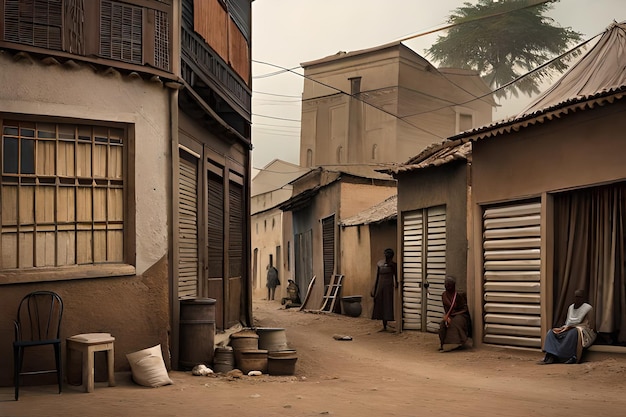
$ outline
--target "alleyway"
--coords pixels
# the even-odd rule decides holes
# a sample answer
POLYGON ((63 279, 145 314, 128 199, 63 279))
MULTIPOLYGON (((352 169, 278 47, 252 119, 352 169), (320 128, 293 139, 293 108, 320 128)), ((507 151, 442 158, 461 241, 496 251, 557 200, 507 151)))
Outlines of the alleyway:
POLYGON ((59 396, 54 386, 23 387, 19 402, 13 401, 13 388, 0 388, 0 416, 234 416, 238 417, 293 416, 481 416, 626 416, 626 357, 595 353, 583 364, 538 366, 536 362, 542 355, 537 352, 486 347, 446 353, 437 353, 437 338, 434 334, 378 332, 381 323, 363 318, 283 310, 278 302, 257 301, 254 307, 256 325, 260 327, 285 327, 290 346, 298 351, 296 376, 276 376, 244 377, 240 379, 193 376, 189 373, 171 372, 173 385, 154 389, 140 387, 131 383, 129 374, 117 374, 118 386, 109 388, 105 383, 97 383, 95 392, 88 394, 79 392, 76 387, 67 386, 59 396), (352 336, 352 341, 339 341, 332 338, 336 334, 352 336))

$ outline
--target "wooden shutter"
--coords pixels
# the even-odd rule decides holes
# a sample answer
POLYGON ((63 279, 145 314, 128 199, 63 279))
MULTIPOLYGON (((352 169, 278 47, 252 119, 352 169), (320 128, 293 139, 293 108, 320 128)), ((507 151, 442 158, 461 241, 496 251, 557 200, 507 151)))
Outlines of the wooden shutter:
POLYGON ((484 262, 484 342, 514 346, 541 348, 540 267, 540 222, 541 204, 537 202, 486 209, 483 216, 484 262))
POLYGON ((410 330, 420 330, 424 329, 430 332, 438 332, 440 322, 443 316, 443 307, 441 299, 441 295, 444 289, 444 281, 446 273, 446 210, 444 205, 415 211, 404 215, 403 234, 403 328, 410 330), (427 290, 423 290, 425 282, 429 284, 427 290))
POLYGON ((100 55, 103 57, 136 64, 143 64, 142 49, 143 8, 108 0, 101 0, 100 29, 100 55))
POLYGON ((231 180, 229 190, 229 250, 228 254, 229 260, 229 277, 241 277, 243 270, 243 263, 244 243, 243 238, 244 234, 243 201, 243 187, 231 180))
POLYGON ((193 17, 194 19, 193 27, 195 32, 199 34, 207 43, 223 60, 228 61, 228 15, 226 11, 219 0, 206 0, 204 1, 194 1, 193 17))
POLYGON ((444 283, 446 272, 446 211, 444 206, 429 208, 427 212, 426 251, 426 275, 429 286, 427 294, 428 299, 426 312, 427 330, 431 332, 438 332, 440 323, 443 318, 444 310, 441 296, 444 290, 444 283))
POLYGON ((178 271, 178 298, 197 297, 199 267, 198 252, 198 195, 197 180, 198 176, 197 161, 180 158, 179 181, 179 206, 178 213, 179 221, 178 228, 179 232, 178 237, 179 252, 178 271))
POLYGON ((224 234, 224 187, 222 177, 210 171, 208 173, 208 269, 208 278, 223 278, 224 234))
POLYGON ((63 4, 62 0, 33 0, 29 1, 17 0, 5 0, 4 11, 4 40, 10 42, 20 43, 53 50, 62 50, 63 12, 63 4))
POLYGON ((328 286, 331 282, 331 279, 334 272, 335 262, 335 216, 332 215, 322 220, 323 244, 323 256, 324 278, 324 284, 328 286))

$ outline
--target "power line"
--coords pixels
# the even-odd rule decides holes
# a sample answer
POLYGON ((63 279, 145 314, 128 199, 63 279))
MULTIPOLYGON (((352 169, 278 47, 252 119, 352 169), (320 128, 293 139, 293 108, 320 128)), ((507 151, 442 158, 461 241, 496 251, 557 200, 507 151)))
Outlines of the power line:
POLYGON ((395 41, 396 42, 404 42, 404 41, 431 34, 465 24, 479 21, 484 20, 529 8, 535 7, 547 3, 553 2, 556 0, 530 0, 528 5, 513 9, 478 17, 471 19, 465 20, 458 22, 449 24, 440 28, 435 29, 402 38, 395 41))
MULTIPOLYGON (((319 84, 323 86, 355 99, 382 112, 391 116, 415 128, 440 139, 444 139, 446 138, 439 135, 429 131, 406 120, 384 109, 366 101, 362 99, 356 95, 348 93, 342 90, 305 75, 297 73, 287 68, 282 67, 278 65, 266 62, 261 61, 253 60, 253 62, 278 68, 286 70, 292 73, 319 84)), ((289 120, 294 121, 293 119, 282 119, 285 120, 289 120)), ((269 117, 268 115, 263 117, 269 117)))
POLYGON ((257 123, 253 123, 254 126, 261 126, 278 127, 290 129, 300 129, 300 126, 293 126, 281 125, 271 124, 257 123))
MULTIPOLYGON (((529 76, 544 69, 559 60, 581 48, 605 32, 602 32, 578 44, 554 58, 531 70, 521 75, 515 79, 489 92, 482 95, 476 96, 470 93, 474 98, 463 102, 446 105, 433 109, 428 110, 403 116, 396 115, 364 100, 354 95, 348 93, 324 83, 298 73, 294 73, 304 78, 317 83, 341 93, 354 98, 383 112, 416 128, 437 137, 441 139, 446 139, 442 137, 417 126, 405 120, 406 118, 435 112, 455 106, 464 105, 488 97, 501 90, 508 88, 512 85, 529 76)), ((271 63, 260 62, 258 63, 282 68, 279 66, 271 63)), ((457 85, 452 81, 444 76, 452 84, 457 85)), ((297 121, 293 119, 284 119, 282 120, 297 121)), ((410 90, 419 93, 421 93, 414 89, 410 90)), ((261 116, 265 117, 273 118, 269 116, 261 116)), ((425 92, 421 94, 427 95, 425 92)))
MULTIPOLYGON (((279 71, 275 71, 274 74, 284 73, 288 72, 292 73, 336 91, 341 94, 344 94, 408 124, 413 127, 424 132, 440 139, 446 139, 408 121, 405 118, 431 113, 455 106, 466 104, 492 96, 494 93, 507 88, 526 77, 534 73, 542 70, 553 63, 582 47, 597 37, 599 34, 577 45, 558 56, 548 61, 536 68, 523 74, 515 79, 485 94, 477 96, 456 83, 440 72, 441 75, 449 82, 472 96, 472 99, 459 103, 454 103, 437 108, 417 113, 401 116, 394 114, 359 97, 327 84, 320 81, 296 72, 294 70, 302 67, 285 68, 278 65, 262 61, 252 60, 252 62, 281 69, 279 71)), ((435 29, 402 38, 395 42, 401 42, 434 33, 464 24, 483 20, 522 10, 555 1, 556 0, 530 0, 530 4, 517 8, 505 11, 490 14, 472 19, 454 23, 435 29)), ((287 121, 300 122, 300 120, 280 118, 271 116, 258 115, 256 116, 287 121)), ((301 97, 295 96, 282 95, 270 93, 257 92, 263 94, 290 97, 301 97)), ((411 91, 428 96, 432 96, 426 93, 411 89, 411 91)))
MULTIPOLYGON (((542 70, 559 60, 579 49, 585 46, 585 45, 604 33, 604 32, 595 35, 591 38, 578 44, 554 58, 531 70, 511 81, 483 95, 467 101, 456 104, 459 105, 463 105, 490 96, 499 91, 507 88, 526 77, 534 73, 542 70)), ((439 108, 409 115, 400 117, 399 118, 416 116, 444 109, 451 106, 444 106, 439 108)))
POLYGON ((292 119, 276 117, 272 116, 268 116, 254 113, 252 113, 252 116, 254 116, 268 118, 278 120, 289 121, 301 123, 299 119, 292 119))
POLYGON ((266 74, 264 74, 251 77, 254 79, 259 79, 266 78, 286 73, 290 70, 293 70, 301 68, 300 66, 296 66, 288 70, 289 69, 285 69, 266 74))
POLYGON ((261 94, 266 95, 283 97, 296 98, 301 98, 301 95, 290 95, 271 93, 258 91, 254 91, 253 89, 253 94, 261 94))

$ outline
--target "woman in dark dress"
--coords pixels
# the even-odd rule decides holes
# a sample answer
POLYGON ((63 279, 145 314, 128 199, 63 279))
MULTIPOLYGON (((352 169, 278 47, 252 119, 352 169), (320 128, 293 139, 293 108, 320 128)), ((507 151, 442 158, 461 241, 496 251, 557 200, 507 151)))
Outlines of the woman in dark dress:
POLYGON ((466 293, 456 290, 456 281, 454 277, 447 276, 444 281, 445 290, 442 294, 442 302, 445 312, 443 319, 440 324, 439 334, 440 342, 440 351, 447 351, 459 348, 463 346, 471 335, 471 320, 467 304, 466 293))
POLYGON ((395 290, 398 286, 397 271, 397 263, 393 261, 394 251, 389 248, 384 251, 385 260, 380 260, 377 264, 377 271, 375 284, 371 295, 374 299, 374 304, 372 316, 372 320, 382 320, 384 332, 387 328, 387 323, 394 320, 394 294, 395 290))

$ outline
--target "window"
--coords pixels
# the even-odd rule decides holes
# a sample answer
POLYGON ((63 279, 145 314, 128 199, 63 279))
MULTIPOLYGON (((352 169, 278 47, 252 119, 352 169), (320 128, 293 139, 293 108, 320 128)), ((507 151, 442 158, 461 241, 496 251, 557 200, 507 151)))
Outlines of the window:
POLYGON ((0 120, 2 131, 2 176, 0 182, 2 209, 0 216, 0 270, 116 263, 125 263, 125 206, 124 189, 126 132, 124 128, 74 124, 0 120))
POLYGON ((158 1, 132 0, 119 1, 111 0, 2 0, 0 6, 0 40, 55 51, 59 51, 91 58, 95 56, 137 65, 150 66, 169 71, 171 66, 172 2, 163 0, 158 1))
POLYGON ((101 32, 100 55, 104 57, 138 64, 142 64, 142 8, 111 1, 107 1, 103 0, 101 4, 100 24, 101 32))
POLYGON ((458 119, 457 123, 458 123, 457 133, 458 133, 470 130, 473 128, 473 116, 472 114, 462 113, 458 113, 458 119))
POLYGON ((35 1, 9 0, 5 0, 4 11, 4 38, 6 41, 24 44, 48 49, 61 50, 62 46, 63 17, 61 0, 41 0, 35 1))

